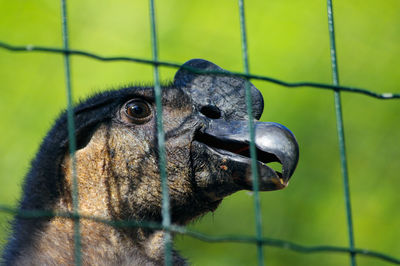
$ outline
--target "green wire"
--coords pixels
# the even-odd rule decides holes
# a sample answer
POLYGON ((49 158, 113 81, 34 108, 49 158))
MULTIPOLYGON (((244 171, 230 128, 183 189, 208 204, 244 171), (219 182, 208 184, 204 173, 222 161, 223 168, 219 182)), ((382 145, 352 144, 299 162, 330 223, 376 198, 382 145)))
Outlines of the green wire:
MULTIPOLYGON (((337 129, 341 162, 341 170, 343 178, 343 182, 345 203, 346 210, 349 244, 350 250, 354 250, 354 238, 352 216, 350 197, 349 182, 347 162, 345 142, 344 132, 344 128, 341 103, 340 92, 336 90, 334 93, 335 102, 335 106, 337 125, 337 129)), ((334 23, 333 15, 332 0, 327 0, 327 5, 328 21, 330 41, 331 60, 332 72, 333 84, 337 86, 339 83, 339 78, 337 62, 337 58, 335 38, 334 23)), ((350 252, 350 262, 352 266, 356 266, 356 260, 354 252, 350 252)))
POLYGON ((182 68, 197 74, 202 74, 227 75, 269 82, 290 88, 309 87, 320 89, 342 91, 361 94, 375 98, 384 100, 393 99, 400 99, 400 93, 380 93, 360 88, 341 86, 312 82, 288 82, 267 76, 251 74, 247 74, 240 72, 231 71, 227 73, 222 71, 212 70, 200 70, 188 66, 184 66, 178 63, 163 61, 124 56, 110 57, 103 56, 85 51, 79 50, 74 50, 50 47, 38 46, 33 45, 17 46, 11 45, 0 41, 0 48, 17 52, 41 52, 71 54, 78 55, 87 57, 106 62, 121 61, 133 62, 145 64, 162 66, 176 68, 182 68))
MULTIPOLYGON (((250 141, 251 169, 254 199, 255 217, 256 237, 258 241, 257 244, 257 253, 258 265, 264 265, 264 258, 262 241, 262 222, 260 202, 259 193, 259 179, 257 165, 257 157, 255 143, 255 134, 253 118, 252 101, 251 90, 250 85, 248 80, 246 80, 245 85, 245 90, 246 102, 248 117, 248 121, 250 141)), ((245 74, 249 74, 248 51, 245 22, 244 5, 243 0, 239 0, 239 8, 240 26, 241 32, 242 50, 242 54, 244 69, 245 74)))
MULTIPOLYGON (((64 53, 64 58, 65 80, 66 84, 67 106, 67 117, 68 129, 69 147, 70 155, 72 162, 72 191, 73 211, 76 215, 74 218, 74 251, 75 265, 81 265, 81 246, 80 225, 78 212, 79 208, 78 187, 77 175, 76 158, 75 156, 76 148, 75 127, 73 109, 73 105, 71 84, 70 61, 68 53, 64 53)), ((63 47, 65 49, 69 49, 67 15, 66 0, 61 0, 61 11, 62 25, 63 47)))
MULTIPOLYGON (((163 127, 162 102, 161 97, 162 99, 159 77, 158 65, 154 63, 154 86, 156 106, 157 116, 156 116, 158 144, 159 158, 159 164, 162 192, 162 224, 165 232, 164 239, 164 258, 166 266, 172 265, 172 239, 170 229, 171 223, 168 184, 166 169, 165 146, 165 139, 163 127)), ((158 61, 158 52, 156 28, 155 13, 154 0, 149 0, 150 8, 152 52, 153 61, 158 61)))
MULTIPOLYGON (((289 250, 296 252, 309 254, 310 253, 327 252, 334 253, 350 253, 350 252, 372 258, 380 259, 387 262, 400 265, 400 258, 396 258, 379 252, 365 249, 356 249, 352 250, 348 248, 344 247, 322 245, 314 246, 307 246, 301 245, 291 242, 278 239, 266 238, 262 238, 261 241, 262 245, 289 250)), ((183 226, 171 225, 170 230, 178 234, 186 235, 204 242, 213 243, 231 242, 232 243, 248 243, 252 244, 260 242, 260 240, 251 236, 232 235, 220 236, 212 236, 191 230, 183 226)), ((45 218, 60 217, 74 219, 77 215, 73 213, 65 212, 56 212, 41 210, 22 210, 4 205, 0 203, 0 212, 3 212, 15 215, 22 218, 45 218)), ((131 220, 107 220, 103 218, 93 216, 79 215, 80 218, 86 219, 118 228, 135 228, 139 227, 160 230, 165 229, 160 223, 131 220)))

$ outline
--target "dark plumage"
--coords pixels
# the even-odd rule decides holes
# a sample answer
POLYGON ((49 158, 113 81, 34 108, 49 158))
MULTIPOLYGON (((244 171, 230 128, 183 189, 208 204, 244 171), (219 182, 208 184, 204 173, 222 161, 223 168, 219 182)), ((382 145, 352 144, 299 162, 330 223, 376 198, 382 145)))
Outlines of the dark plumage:
MULTIPOLYGON (((184 225, 206 212, 215 210, 224 197, 241 189, 251 189, 250 162, 248 151, 247 115, 245 101, 245 81, 237 77, 194 74, 182 68, 177 73, 173 83, 163 87, 163 118, 166 141, 167 169, 170 192, 172 223, 184 225)), ((154 91, 152 87, 130 87, 106 92, 91 97, 74 108, 78 149, 76 155, 79 192, 79 209, 81 214, 116 220, 130 219, 161 222, 161 190, 158 166, 158 158, 155 119, 154 91)), ((68 148, 67 115, 63 113, 45 138, 25 180, 20 210, 35 210, 72 211, 71 186, 72 181, 68 148)), ((89 265, 157 265, 163 263, 163 231, 135 228, 115 228, 85 219, 81 219, 82 255, 83 263, 89 265)), ((16 217, 12 224, 12 234, 3 256, 3 262, 7 265, 58 265, 73 264, 73 221, 63 218, 24 219, 16 217)), ((298 148, 293 135, 284 127, 277 124, 256 122, 256 141, 261 190, 273 190, 285 187, 297 164, 298 148), (283 165, 282 173, 275 172, 264 163, 278 161, 283 165)), ((263 100, 259 91, 251 85, 254 118, 259 120, 263 109, 263 100)), ((184 65, 201 69, 222 70, 217 66, 205 60, 194 59, 184 65)), ((185 261, 174 252, 174 265, 184 265, 185 261)))

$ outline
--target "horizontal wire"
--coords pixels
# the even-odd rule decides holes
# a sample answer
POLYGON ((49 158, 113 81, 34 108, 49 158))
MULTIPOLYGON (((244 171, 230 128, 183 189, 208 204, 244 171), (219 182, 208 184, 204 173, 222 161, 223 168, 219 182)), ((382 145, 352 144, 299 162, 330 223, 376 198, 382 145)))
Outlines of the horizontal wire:
POLYGON ((177 234, 186 235, 205 242, 216 243, 224 242, 245 243, 260 243, 263 245, 290 250, 301 253, 315 253, 319 252, 342 253, 348 253, 357 254, 379 259, 396 264, 400 264, 400 259, 383 253, 366 249, 355 248, 353 249, 345 247, 333 246, 328 245, 306 246, 283 240, 264 237, 260 239, 256 237, 235 235, 217 236, 211 236, 185 228, 184 226, 172 225, 167 228, 160 223, 130 220, 120 221, 114 221, 92 216, 77 214, 70 212, 56 212, 41 210, 20 210, 1 204, 0 205, 0 212, 3 212, 15 215, 20 218, 30 219, 35 218, 46 218, 59 217, 71 219, 86 219, 116 227, 138 227, 162 230, 169 230, 177 234))
POLYGON ((202 70, 172 62, 151 60, 133 57, 119 56, 107 57, 80 50, 65 49, 59 48, 39 46, 30 45, 22 46, 14 46, 0 41, 0 47, 12 51, 22 52, 23 51, 28 52, 35 51, 39 52, 60 53, 74 55, 79 55, 88 57, 103 61, 128 61, 153 65, 185 69, 194 73, 203 74, 212 74, 230 76, 237 76, 249 79, 260 80, 265 81, 292 88, 297 87, 309 87, 329 90, 349 92, 361 94, 380 99, 400 99, 400 93, 380 93, 360 88, 344 86, 338 86, 327 84, 311 82, 296 82, 292 83, 265 76, 252 74, 248 74, 240 72, 231 72, 211 70, 202 70))

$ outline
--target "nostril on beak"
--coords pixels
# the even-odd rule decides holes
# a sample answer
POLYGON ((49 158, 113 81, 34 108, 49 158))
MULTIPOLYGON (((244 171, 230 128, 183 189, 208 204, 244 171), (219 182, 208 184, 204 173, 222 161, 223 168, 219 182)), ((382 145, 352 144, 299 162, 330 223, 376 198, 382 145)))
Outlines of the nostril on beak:
POLYGON ((200 112, 207 117, 213 119, 217 119, 221 118, 221 110, 217 107, 213 105, 206 105, 202 107, 201 106, 200 112))

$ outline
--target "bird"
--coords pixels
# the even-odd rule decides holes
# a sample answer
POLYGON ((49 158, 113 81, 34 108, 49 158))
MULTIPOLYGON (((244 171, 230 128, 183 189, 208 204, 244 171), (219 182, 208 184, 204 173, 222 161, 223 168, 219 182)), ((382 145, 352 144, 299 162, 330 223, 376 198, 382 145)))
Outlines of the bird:
MULTIPOLYGON (((246 85, 250 91, 252 108, 251 118, 255 134, 254 141, 256 149, 259 191, 269 191, 285 188, 298 163, 299 149, 296 138, 289 129, 278 123, 259 121, 264 107, 263 97, 259 90, 246 79, 234 75, 211 62, 203 59, 190 59, 178 69, 172 81, 162 85, 162 113, 165 141, 166 170, 170 203, 171 223, 184 226, 210 211, 214 211, 225 197, 240 190, 253 190, 250 152, 249 119, 246 104, 246 85), (280 162, 283 171, 277 171, 268 166, 269 162, 280 162)), ((154 86, 127 86, 122 88, 97 93, 73 107, 75 125, 76 147, 75 159, 79 214, 85 217, 90 216, 112 221, 162 222, 162 194, 159 164, 159 154, 154 86)), ((19 211, 46 210, 56 213, 73 212, 72 186, 74 178, 72 167, 74 161, 70 153, 66 111, 63 111, 43 140, 23 183, 22 197, 19 203, 19 211)), ((92 219, 80 218, 81 261, 83 265, 164 265, 164 230, 139 227, 116 227, 92 219)), ((17 215, 11 223, 9 240, 5 247, 2 258, 3 265, 74 265, 74 220, 67 217, 25 217, 17 215)), ((172 265, 188 265, 188 261, 173 249, 172 254, 172 265)))

